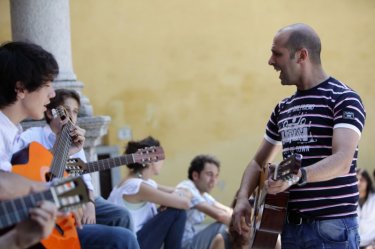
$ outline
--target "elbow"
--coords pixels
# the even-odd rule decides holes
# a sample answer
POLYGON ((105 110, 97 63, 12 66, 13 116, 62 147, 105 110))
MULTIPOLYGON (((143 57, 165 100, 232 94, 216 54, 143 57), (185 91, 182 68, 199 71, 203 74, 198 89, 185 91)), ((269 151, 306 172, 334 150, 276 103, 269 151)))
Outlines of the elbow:
POLYGON ((343 163, 341 168, 342 170, 342 175, 347 175, 350 171, 350 167, 351 169, 353 157, 351 157, 346 159, 345 159, 343 163))
POLYGON ((337 153, 336 159, 338 160, 335 162, 339 163, 340 166, 338 171, 335 172, 337 172, 339 176, 346 175, 350 172, 350 169, 352 165, 353 159, 353 155, 349 156, 347 155, 352 153, 344 152, 341 152, 337 153))

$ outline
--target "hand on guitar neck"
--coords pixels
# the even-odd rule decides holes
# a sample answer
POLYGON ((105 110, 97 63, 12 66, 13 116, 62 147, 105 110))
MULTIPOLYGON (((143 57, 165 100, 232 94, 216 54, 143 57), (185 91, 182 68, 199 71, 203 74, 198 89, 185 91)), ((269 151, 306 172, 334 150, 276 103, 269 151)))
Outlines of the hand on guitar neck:
POLYGON ((59 106, 54 110, 52 115, 53 117, 49 125, 56 135, 56 142, 54 146, 53 151, 55 151, 56 144, 61 140, 68 140, 66 136, 70 136, 71 146, 70 144, 68 155, 72 155, 80 151, 83 147, 85 139, 85 130, 76 125, 75 123, 63 106, 59 106))
POLYGON ((269 164, 269 170, 268 179, 264 182, 267 189, 267 193, 271 194, 275 194, 283 192, 288 189, 293 185, 297 183, 301 179, 300 162, 303 156, 296 154, 298 156, 291 157, 284 160, 278 165, 273 164, 269 164), (284 167, 288 167, 293 164, 292 168, 282 168, 284 167), (296 162, 291 163, 290 160, 294 160, 296 162), (293 165, 297 164, 296 166, 293 165))

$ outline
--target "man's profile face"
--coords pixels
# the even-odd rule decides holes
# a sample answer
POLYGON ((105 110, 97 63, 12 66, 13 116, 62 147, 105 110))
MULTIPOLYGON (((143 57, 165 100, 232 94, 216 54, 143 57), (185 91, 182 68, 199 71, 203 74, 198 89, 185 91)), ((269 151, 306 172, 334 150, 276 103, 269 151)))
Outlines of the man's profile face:
POLYGON ((281 32, 276 35, 273 41, 271 52, 271 56, 269 59, 268 64, 274 67, 274 68, 279 74, 279 78, 282 85, 294 85, 298 82, 299 76, 298 64, 297 62, 296 55, 291 55, 290 50, 286 47, 286 43, 289 35, 285 32, 281 32))
POLYGON ((201 193, 207 192, 208 194, 214 188, 217 182, 219 174, 219 170, 217 166, 215 164, 211 163, 205 163, 204 168, 200 173, 196 172, 193 172, 193 180, 196 186, 201 193))

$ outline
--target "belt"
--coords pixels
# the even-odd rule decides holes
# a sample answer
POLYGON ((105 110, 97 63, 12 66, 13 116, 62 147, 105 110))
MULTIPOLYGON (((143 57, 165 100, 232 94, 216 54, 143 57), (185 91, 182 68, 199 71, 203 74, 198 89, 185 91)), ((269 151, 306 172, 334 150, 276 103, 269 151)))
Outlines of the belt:
POLYGON ((287 214, 287 223, 296 225, 300 225, 308 223, 311 223, 315 221, 315 219, 311 217, 309 217, 298 212, 294 211, 289 211, 287 214))

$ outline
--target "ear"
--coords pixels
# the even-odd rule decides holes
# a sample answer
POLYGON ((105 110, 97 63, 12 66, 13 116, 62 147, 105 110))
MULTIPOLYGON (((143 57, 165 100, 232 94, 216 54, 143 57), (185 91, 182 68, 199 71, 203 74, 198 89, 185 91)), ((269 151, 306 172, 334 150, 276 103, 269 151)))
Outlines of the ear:
POLYGON ((192 173, 192 177, 194 181, 199 179, 199 173, 195 171, 193 172, 192 173))
POLYGON ((18 81, 16 82, 15 91, 17 95, 17 98, 22 99, 25 97, 25 93, 26 89, 25 91, 23 84, 22 85, 21 81, 18 81))
POLYGON ((300 50, 296 52, 297 56, 297 62, 300 62, 298 63, 302 62, 306 61, 306 60, 308 56, 308 52, 306 48, 304 48, 300 49, 300 50))

